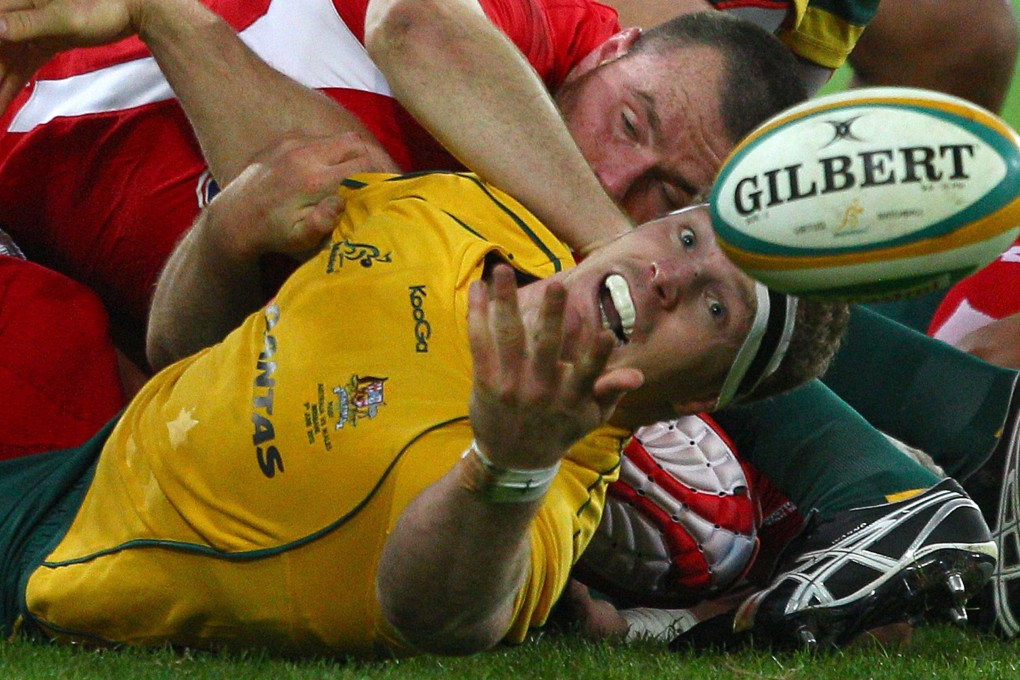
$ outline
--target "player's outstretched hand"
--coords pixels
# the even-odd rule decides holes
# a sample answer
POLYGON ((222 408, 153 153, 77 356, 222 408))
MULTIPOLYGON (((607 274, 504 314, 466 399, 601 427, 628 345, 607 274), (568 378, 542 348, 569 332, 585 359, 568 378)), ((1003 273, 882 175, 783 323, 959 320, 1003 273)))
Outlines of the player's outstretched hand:
POLYGON ((209 209, 216 212, 217 233, 224 256, 251 260, 268 253, 283 253, 298 256, 316 248, 332 230, 342 207, 337 191, 342 181, 354 173, 387 169, 385 159, 376 158, 374 145, 368 144, 356 133, 346 133, 335 136, 311 138, 293 136, 262 154, 215 198, 209 209))
POLYGON ((469 329, 474 366, 474 386, 470 408, 471 421, 478 443, 495 464, 516 469, 536 469, 554 465, 573 443, 608 420, 622 395, 640 386, 644 377, 635 369, 605 370, 615 342, 610 333, 600 328, 586 328, 571 339, 573 361, 567 362, 562 357, 566 291, 559 282, 548 282, 538 313, 526 325, 519 307, 515 277, 510 266, 499 264, 493 269, 490 283, 475 282, 470 292, 469 329))
POLYGON ((135 16, 142 0, 0 0, 0 111, 5 110, 20 90, 36 71, 57 52, 75 47, 105 44, 117 41, 134 33, 140 20, 135 16))

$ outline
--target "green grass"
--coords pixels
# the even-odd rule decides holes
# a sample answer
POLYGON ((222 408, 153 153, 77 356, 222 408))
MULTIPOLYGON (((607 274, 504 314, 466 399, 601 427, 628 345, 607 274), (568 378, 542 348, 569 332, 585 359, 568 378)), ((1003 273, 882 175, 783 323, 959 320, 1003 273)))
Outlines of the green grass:
POLYGON ((320 660, 293 662, 258 656, 235 657, 215 654, 141 650, 93 651, 24 642, 0 644, 0 678, 20 680, 122 678, 145 680, 186 678, 190 680, 267 680, 448 678, 497 679, 562 678, 604 680, 691 680, 752 679, 775 680, 852 680, 874 678, 886 680, 1013 678, 1020 672, 1020 656, 1015 645, 943 625, 918 631, 912 645, 900 651, 872 647, 812 656, 802 652, 783 654, 744 651, 731 653, 673 654, 653 644, 633 645, 589 644, 569 635, 545 636, 521 647, 503 648, 470 658, 440 658, 428 657, 373 663, 348 663, 320 660))

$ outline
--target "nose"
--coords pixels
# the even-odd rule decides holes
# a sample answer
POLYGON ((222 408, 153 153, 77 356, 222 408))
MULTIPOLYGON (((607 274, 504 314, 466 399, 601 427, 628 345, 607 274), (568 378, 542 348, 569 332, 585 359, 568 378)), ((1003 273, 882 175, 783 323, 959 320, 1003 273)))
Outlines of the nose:
POLYGON ((669 309, 677 305, 680 300, 689 295, 700 295, 702 289, 712 281, 722 281, 741 271, 726 256, 713 238, 707 243, 703 240, 695 251, 680 251, 659 259, 652 263, 651 268, 652 287, 664 308, 669 309))
POLYGON ((664 309, 672 309, 685 293, 689 293, 697 290, 705 279, 703 269, 705 264, 701 258, 680 254, 657 260, 651 264, 651 279, 653 289, 664 309))

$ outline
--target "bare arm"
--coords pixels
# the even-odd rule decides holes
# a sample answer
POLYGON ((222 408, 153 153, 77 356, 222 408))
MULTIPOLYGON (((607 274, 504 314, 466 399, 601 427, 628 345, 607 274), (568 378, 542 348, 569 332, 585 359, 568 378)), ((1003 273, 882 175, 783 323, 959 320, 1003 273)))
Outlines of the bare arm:
POLYGON ((956 343, 959 348, 990 363, 1008 368, 1020 370, 1020 312, 991 322, 970 332, 956 343))
POLYGON ((302 257, 330 233, 341 206, 336 191, 341 181, 355 172, 372 168, 358 136, 350 134, 325 138, 291 138, 260 157, 211 202, 169 258, 154 292, 147 337, 147 356, 155 370, 217 342, 265 302, 260 282, 259 258, 266 253, 284 253, 302 257))
POLYGON ((7 25, 0 28, 0 39, 5 43, 0 50, 0 107, 6 107, 24 83, 45 59, 60 50, 78 46, 105 44, 136 33, 147 44, 189 118, 214 176, 223 186, 235 178, 258 153, 295 133, 317 137, 349 131, 361 134, 372 153, 378 170, 395 169, 387 154, 357 118, 324 95, 303 86, 267 65, 242 42, 230 25, 195 0, 46 0, 31 3, 24 0, 0 0, 0 17, 7 25))
POLYGON ((375 170, 397 170, 375 138, 354 115, 324 95, 302 85, 272 68, 246 46, 226 22, 194 0, 159 0, 144 3, 137 27, 140 36, 152 52, 188 115, 214 176, 224 185, 237 176, 259 152, 277 143, 288 135, 328 136, 346 132, 359 133, 374 159, 375 170))
MULTIPOLYGON (((488 648, 503 638, 510 626, 515 598, 527 577, 529 564, 529 529, 542 501, 494 503, 472 486, 469 459, 462 459, 453 470, 418 496, 404 511, 384 547, 376 587, 385 615, 409 643, 427 652, 468 653, 488 648)), ((538 328, 525 330, 517 305, 515 280, 508 266, 496 267, 488 293, 476 282, 471 292, 469 323, 472 354, 475 360, 471 420, 479 446, 496 465, 533 471, 556 464, 574 441, 606 421, 622 394, 640 385, 642 375, 630 368, 603 373, 613 342, 608 335, 591 331, 576 340, 583 349, 573 366, 560 361, 565 290, 553 284, 545 292, 538 328)))
MULTIPOLYGON (((369 49, 401 100, 464 164, 517 197, 568 244, 581 252, 628 229, 631 224, 604 192, 570 136, 543 84, 516 48, 486 18, 475 0, 372 0, 365 31, 369 49)), ((355 130, 375 142, 357 119, 326 97, 305 88, 267 66, 243 44, 230 27, 195 0, 0 0, 0 41, 0 106, 5 106, 49 53, 75 46, 104 44, 137 32, 145 40, 189 116, 216 179, 226 185, 261 151, 289 133, 318 135, 355 130)), ((394 169, 387 155, 378 147, 378 170, 394 169)))
POLYGON ((883 0, 874 19, 859 40, 857 48, 850 55, 857 85, 897 85, 930 88, 968 99, 993 111, 999 111, 1008 93, 1016 62, 1018 47, 1018 28, 1013 3, 1008 0, 883 0))
POLYGON ((553 232, 576 250, 584 251, 627 230, 631 224, 604 191, 573 140, 545 86, 517 48, 487 18, 476 0, 371 0, 366 19, 366 47, 400 101, 432 134, 468 167, 515 197, 536 214, 553 232))

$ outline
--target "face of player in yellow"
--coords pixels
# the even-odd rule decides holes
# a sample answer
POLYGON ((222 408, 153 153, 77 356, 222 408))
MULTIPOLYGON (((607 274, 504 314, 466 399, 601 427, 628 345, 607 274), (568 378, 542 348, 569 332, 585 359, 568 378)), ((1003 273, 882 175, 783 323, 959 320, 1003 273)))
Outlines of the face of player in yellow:
POLYGON ((577 66, 555 96, 572 136, 609 195, 639 224, 691 203, 695 195, 707 190, 733 142, 726 131, 720 109, 724 69, 720 53, 706 46, 689 47, 662 55, 646 53, 626 54, 638 33, 626 31, 616 35, 577 66))
MULTIPOLYGON (((630 413, 637 414, 641 423, 673 417, 675 411, 696 412, 712 407, 724 378, 752 324, 756 306, 753 280, 734 266, 716 245, 707 208, 700 206, 647 223, 598 249, 574 268, 556 275, 568 292, 564 325, 565 349, 569 360, 570 338, 580 337, 584 328, 610 328, 618 343, 610 358, 608 368, 634 367, 641 370, 646 381, 640 389, 626 396, 618 409, 617 423, 631 425, 630 413)), ((543 287, 542 280, 520 289, 521 307, 525 324, 533 323, 543 287)))

